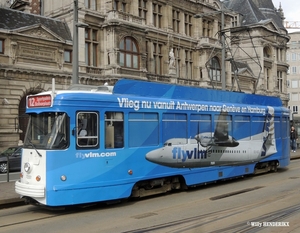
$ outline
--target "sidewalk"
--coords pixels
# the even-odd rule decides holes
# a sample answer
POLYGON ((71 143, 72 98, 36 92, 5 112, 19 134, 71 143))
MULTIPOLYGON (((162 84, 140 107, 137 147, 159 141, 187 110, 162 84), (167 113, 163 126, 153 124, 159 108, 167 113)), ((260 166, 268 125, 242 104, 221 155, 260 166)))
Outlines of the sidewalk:
POLYGON ((294 159, 300 158, 300 148, 298 148, 296 152, 292 152, 291 150, 290 154, 290 158, 291 160, 294 159))
MULTIPOLYGON (((11 181, 13 182, 1 182, 0 185, 0 208, 3 208, 3 206, 7 205, 16 204, 17 206, 18 202, 20 204, 24 204, 25 200, 20 198, 20 197, 15 191, 15 181, 11 181)), ((291 152, 290 155, 291 156, 291 160, 293 159, 300 158, 300 149, 299 149, 295 152, 291 152)))

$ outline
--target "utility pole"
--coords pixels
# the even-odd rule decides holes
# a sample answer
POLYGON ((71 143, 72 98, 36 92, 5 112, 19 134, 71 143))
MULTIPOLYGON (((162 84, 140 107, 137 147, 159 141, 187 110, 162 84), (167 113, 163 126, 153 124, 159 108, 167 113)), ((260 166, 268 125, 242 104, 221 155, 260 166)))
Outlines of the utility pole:
POLYGON ((78 69, 79 69, 78 65, 79 61, 78 56, 78 25, 77 27, 78 21, 78 0, 74 0, 74 9, 73 16, 74 14, 73 23, 73 45, 72 64, 73 68, 72 77, 72 84, 78 84, 78 69))
POLYGON ((222 50, 221 67, 221 76, 222 90, 226 90, 226 80, 225 63, 225 51, 226 53, 225 46, 225 40, 224 23, 225 23, 224 16, 224 11, 223 4, 221 1, 221 36, 222 50))

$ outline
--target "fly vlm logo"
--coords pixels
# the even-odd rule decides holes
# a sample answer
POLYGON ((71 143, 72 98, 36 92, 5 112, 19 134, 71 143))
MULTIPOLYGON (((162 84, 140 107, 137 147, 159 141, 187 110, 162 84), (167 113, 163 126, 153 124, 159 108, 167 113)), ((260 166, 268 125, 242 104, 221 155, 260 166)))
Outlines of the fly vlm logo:
POLYGON ((199 150, 196 148, 195 148, 192 150, 184 150, 180 147, 175 147, 172 149, 173 159, 181 159, 183 163, 184 162, 188 159, 207 159, 207 151, 205 150, 199 150))

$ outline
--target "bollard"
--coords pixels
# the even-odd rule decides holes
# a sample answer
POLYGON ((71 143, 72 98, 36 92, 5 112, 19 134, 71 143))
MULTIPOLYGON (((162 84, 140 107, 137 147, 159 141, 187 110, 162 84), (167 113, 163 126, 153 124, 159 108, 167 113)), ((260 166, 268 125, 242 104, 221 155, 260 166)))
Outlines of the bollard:
POLYGON ((7 153, 7 182, 9 182, 9 156, 7 153))

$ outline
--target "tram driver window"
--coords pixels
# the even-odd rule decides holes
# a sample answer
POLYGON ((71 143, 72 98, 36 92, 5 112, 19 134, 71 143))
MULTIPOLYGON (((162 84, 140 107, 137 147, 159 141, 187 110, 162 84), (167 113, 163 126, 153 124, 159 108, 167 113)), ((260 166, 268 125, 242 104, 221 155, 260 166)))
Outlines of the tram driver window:
POLYGON ((76 119, 77 139, 77 147, 96 147, 99 145, 98 140, 99 142, 98 135, 98 124, 99 120, 98 117, 98 113, 94 112, 78 112, 77 115, 76 119))
POLYGON ((124 145, 124 118, 123 113, 119 112, 106 112, 105 115, 105 147, 108 148, 122 148, 124 145))

